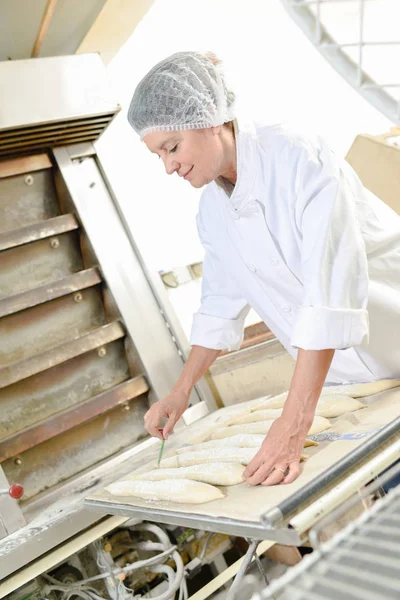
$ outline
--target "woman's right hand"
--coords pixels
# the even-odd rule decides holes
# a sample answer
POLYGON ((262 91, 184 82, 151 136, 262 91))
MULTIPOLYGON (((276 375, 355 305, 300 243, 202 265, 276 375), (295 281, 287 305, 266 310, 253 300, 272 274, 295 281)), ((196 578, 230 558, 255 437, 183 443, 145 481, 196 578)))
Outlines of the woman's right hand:
POLYGON ((144 416, 145 428, 150 435, 157 437, 160 439, 167 439, 169 434, 173 431, 174 426, 187 408, 190 394, 180 391, 174 391, 163 399, 153 404, 144 416), (167 422, 161 430, 160 426, 160 422, 162 418, 166 418, 167 422))

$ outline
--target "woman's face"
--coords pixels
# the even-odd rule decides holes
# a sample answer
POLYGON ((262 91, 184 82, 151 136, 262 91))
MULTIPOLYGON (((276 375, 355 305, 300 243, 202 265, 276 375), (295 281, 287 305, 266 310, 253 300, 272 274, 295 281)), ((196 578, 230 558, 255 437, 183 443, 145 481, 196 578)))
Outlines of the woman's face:
POLYGON ((226 146, 223 142, 223 127, 214 127, 205 129, 167 132, 154 132, 144 136, 144 141, 150 151, 158 155, 163 161, 167 174, 177 173, 181 177, 188 181, 194 188, 200 188, 214 180, 229 169, 226 146))

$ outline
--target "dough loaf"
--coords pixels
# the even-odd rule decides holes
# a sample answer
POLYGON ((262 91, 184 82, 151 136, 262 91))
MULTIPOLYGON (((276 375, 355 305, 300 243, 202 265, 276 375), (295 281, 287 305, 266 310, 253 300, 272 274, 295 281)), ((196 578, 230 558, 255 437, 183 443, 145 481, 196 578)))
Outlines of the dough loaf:
POLYGON ((147 480, 152 481, 180 479, 186 479, 193 480, 214 485, 227 486, 235 485, 244 481, 243 475, 244 467, 242 463, 222 462, 212 462, 204 464, 196 464, 191 466, 176 468, 161 468, 145 473, 130 476, 128 480, 147 480))
POLYGON ((385 379, 387 380, 383 380, 374 382, 333 386, 325 387, 322 389, 321 396, 332 395, 342 395, 351 396, 354 398, 370 396, 392 388, 400 386, 400 380, 385 379))
POLYGON ((269 409, 265 410, 260 410, 239 415, 234 419, 233 418, 228 424, 226 423, 222 425, 238 425, 257 422, 257 421, 261 421, 274 420, 281 416, 282 412, 282 409, 269 409))
POLYGON ((273 409, 277 409, 282 408, 288 396, 288 391, 282 393, 271 398, 267 398, 260 401, 260 403, 250 408, 251 412, 260 410, 273 409))
POLYGON ((159 481, 121 481, 110 484, 106 489, 111 494, 117 496, 133 496, 145 499, 160 501, 168 501, 180 503, 200 504, 223 498, 224 495, 220 489, 208 484, 190 480, 180 479, 171 479, 159 481))
POLYGON ((210 449, 210 448, 225 447, 250 448, 260 448, 266 436, 259 434, 238 434, 231 437, 223 439, 212 440, 193 445, 185 446, 175 451, 179 454, 195 451, 210 449))
MULTIPOLYGON (((224 427, 214 430, 211 435, 211 439, 221 439, 241 433, 252 434, 261 434, 266 435, 274 421, 272 420, 268 420, 264 421, 258 421, 241 425, 233 425, 229 427, 224 427)), ((307 435, 312 435, 323 431, 331 426, 330 422, 325 418, 321 416, 315 416, 311 427, 307 435)))
POLYGON ((215 462, 226 462, 241 463, 242 465, 246 465, 250 462, 257 452, 258 448, 237 448, 232 447, 224 448, 213 448, 181 454, 167 458, 161 461, 160 468, 171 468, 186 467, 194 465, 205 464, 215 462))
POLYGON ((321 397, 316 407, 316 415, 328 418, 332 418, 337 417, 347 412, 352 412, 366 407, 360 401, 349 396, 341 395, 328 395, 321 397))

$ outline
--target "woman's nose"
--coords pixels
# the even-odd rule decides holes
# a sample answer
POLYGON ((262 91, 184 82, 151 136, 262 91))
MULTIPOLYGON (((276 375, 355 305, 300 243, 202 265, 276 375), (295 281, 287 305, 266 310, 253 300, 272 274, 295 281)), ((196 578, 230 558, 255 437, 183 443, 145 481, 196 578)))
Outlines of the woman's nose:
POLYGON ((179 163, 176 161, 172 159, 167 158, 164 163, 165 165, 166 173, 169 175, 173 174, 179 167, 179 163))

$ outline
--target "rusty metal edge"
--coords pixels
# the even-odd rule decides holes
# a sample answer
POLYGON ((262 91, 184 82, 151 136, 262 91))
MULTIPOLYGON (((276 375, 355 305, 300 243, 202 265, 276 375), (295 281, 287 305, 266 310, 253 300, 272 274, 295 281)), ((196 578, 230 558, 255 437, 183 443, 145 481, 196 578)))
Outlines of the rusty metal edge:
MULTIPOLYGON (((43 138, 46 139, 55 136, 59 137, 61 136, 72 135, 83 131, 102 130, 103 128, 103 123, 94 123, 85 125, 77 124, 68 128, 64 127, 55 127, 51 130, 41 131, 31 131, 29 130, 23 133, 19 133, 18 138, 19 141, 39 140, 43 138)), ((4 148, 7 143, 7 139, 10 139, 14 145, 13 137, 10 133, 6 135, 0 135, 0 139, 1 147, 4 148)))
MULTIPOLYGON (((17 130, 0 131, 0 139, 3 140, 15 135, 17 131, 20 136, 24 136, 28 133, 34 132, 41 133, 47 131, 64 128, 66 131, 69 127, 73 128, 77 126, 92 125, 94 126, 99 124, 101 125, 110 123, 111 116, 105 116, 93 119, 78 119, 77 121, 63 122, 48 125, 28 126, 22 127, 17 130)), ((31 169, 26 170, 20 172, 19 174, 31 171, 31 169)), ((47 156, 47 154, 34 155, 37 156, 47 156)), ((0 166, 0 179, 1 177, 1 164, 0 166)), ((48 164, 51 168, 51 163, 48 164)), ((9 162, 13 162, 13 160, 9 162)))
POLYGON ((115 322, 105 325, 78 338, 52 348, 38 355, 30 357, 26 359, 9 364, 0 369, 0 389, 12 384, 67 361, 75 357, 95 349, 102 345, 110 343, 125 336, 124 328, 120 322, 115 322))
POLYGON ((48 133, 31 136, 32 139, 24 138, 19 138, 14 140, 10 137, 10 141, 4 143, 0 140, 0 148, 2 152, 6 152, 16 148, 30 147, 42 144, 46 146, 51 146, 55 143, 61 143, 67 145, 68 141, 78 137, 78 138, 90 136, 96 138, 101 134, 104 128, 100 125, 93 128, 87 129, 86 127, 81 131, 73 130, 48 132, 48 133), (38 144, 34 144, 37 140, 38 144))
POLYGON ((31 426, 23 431, 17 432, 0 441, 0 463, 58 435, 63 433, 121 405, 148 391, 149 386, 144 376, 140 375, 80 403, 71 406, 65 410, 49 417, 45 420, 31 426))
POLYGON ((4 160, 0 162, 0 179, 45 169, 51 168, 52 164, 49 157, 45 152, 31 156, 14 158, 15 159, 4 160))
POLYGON ((54 281, 45 284, 33 289, 0 299, 0 318, 52 300, 99 284, 102 280, 101 276, 97 268, 93 267, 54 281))
POLYGON ((48 220, 32 224, 22 228, 0 233, 0 251, 8 249, 57 235, 75 230, 79 228, 79 224, 74 214, 67 214, 47 219, 48 220))
POLYGON ((3 150, 0 143, 0 160, 8 158, 17 157, 23 154, 29 155, 30 153, 39 151, 40 150, 51 150, 53 147, 64 146, 71 144, 89 142, 93 142, 99 139, 103 132, 90 135, 85 135, 79 138, 71 140, 63 139, 56 140, 53 142, 43 142, 22 147, 18 146, 12 146, 3 150))

